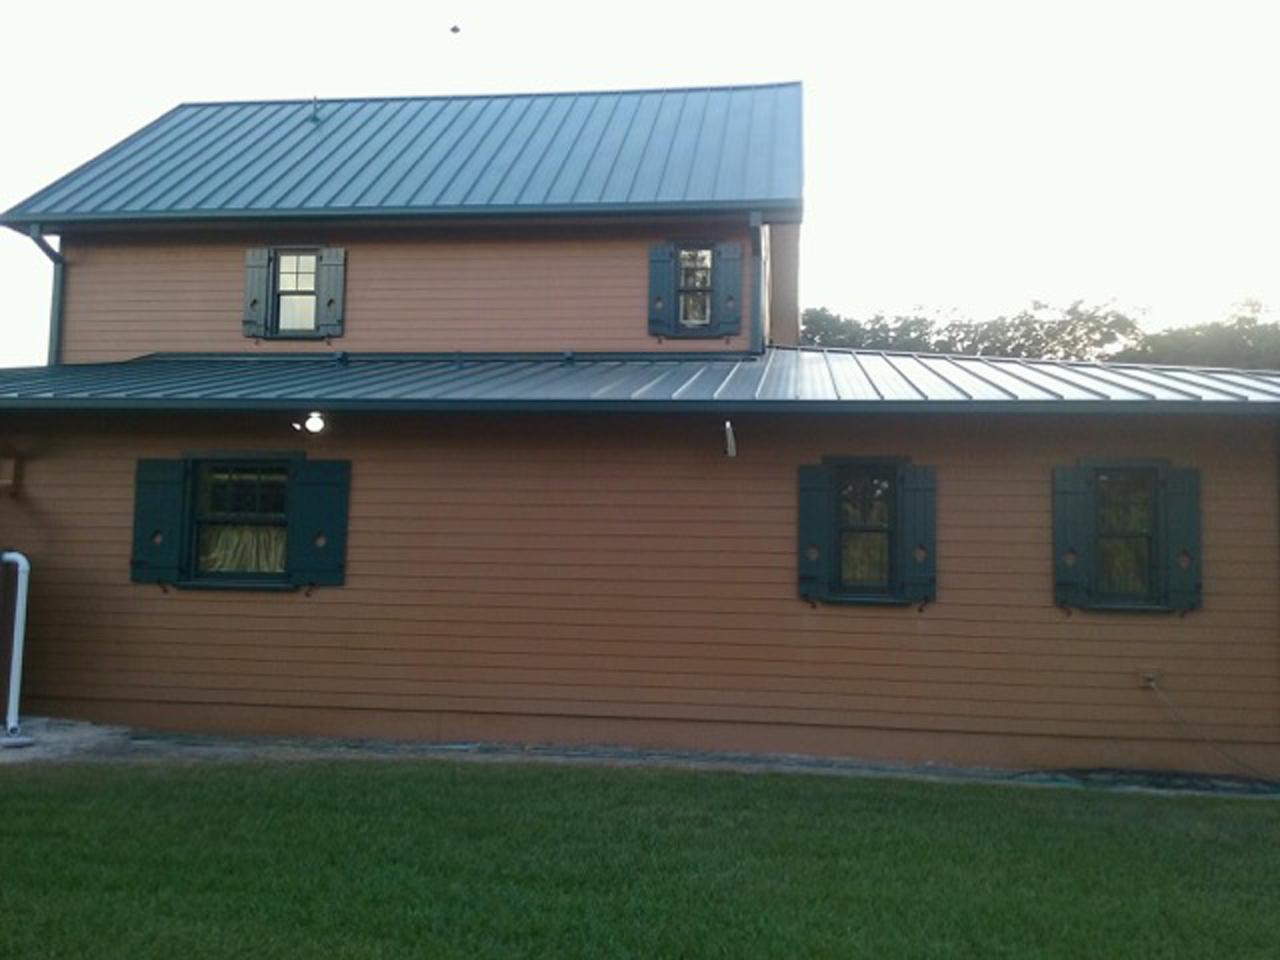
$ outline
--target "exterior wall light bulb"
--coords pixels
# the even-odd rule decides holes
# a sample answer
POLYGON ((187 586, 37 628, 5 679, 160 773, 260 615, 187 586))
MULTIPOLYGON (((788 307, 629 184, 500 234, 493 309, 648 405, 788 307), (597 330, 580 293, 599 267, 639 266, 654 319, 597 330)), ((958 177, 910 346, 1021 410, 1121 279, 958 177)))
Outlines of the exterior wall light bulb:
POLYGON ((321 413, 312 411, 308 416, 303 424, 304 429, 311 434, 319 434, 326 428, 326 421, 321 413))

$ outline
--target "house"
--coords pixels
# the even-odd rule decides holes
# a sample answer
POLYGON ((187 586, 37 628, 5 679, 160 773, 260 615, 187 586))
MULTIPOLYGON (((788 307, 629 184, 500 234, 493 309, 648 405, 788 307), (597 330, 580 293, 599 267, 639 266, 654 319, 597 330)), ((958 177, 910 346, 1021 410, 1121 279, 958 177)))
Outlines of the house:
POLYGON ((1280 373, 812 350, 798 344, 798 228, 802 212, 801 89, 787 85, 548 95, 184 104, 2 215, 56 261, 49 366, 0 372, 1 541, 33 559, 26 702, 40 712, 158 728, 471 741, 607 743, 1022 767, 1280 768, 1280 531, 1276 477, 1280 373))

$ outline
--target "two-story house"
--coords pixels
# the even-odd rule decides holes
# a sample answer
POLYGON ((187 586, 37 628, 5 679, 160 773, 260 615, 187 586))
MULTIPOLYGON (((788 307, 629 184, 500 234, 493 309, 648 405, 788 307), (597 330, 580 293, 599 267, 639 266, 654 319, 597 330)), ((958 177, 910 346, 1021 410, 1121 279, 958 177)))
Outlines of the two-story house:
POLYGON ((802 194, 801 89, 787 84, 721 89, 182 105, 6 213, 0 222, 31 237, 55 262, 49 366, 0 372, 0 543, 33 559, 26 700, 36 711, 159 728, 458 740, 597 742, 1017 766, 1280 767, 1280 529, 1276 477, 1280 374, 820 350, 799 346, 797 283, 802 194))

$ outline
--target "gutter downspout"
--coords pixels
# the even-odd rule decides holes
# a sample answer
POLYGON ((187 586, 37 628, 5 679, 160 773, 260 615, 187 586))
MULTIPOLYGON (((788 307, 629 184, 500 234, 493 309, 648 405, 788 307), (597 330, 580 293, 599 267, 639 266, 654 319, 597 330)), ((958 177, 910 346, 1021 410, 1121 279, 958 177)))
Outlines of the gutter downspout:
POLYGON ((62 336, 63 318, 65 257, 51 246, 43 234, 40 225, 36 224, 29 229, 29 235, 35 244, 53 263, 53 286, 51 302, 48 356, 48 366, 59 365, 62 361, 62 336))
POLYGON ((5 551, 0 554, 0 566, 6 563, 14 563, 17 568, 17 578, 12 641, 12 652, 9 679, 7 709, 5 724, 5 736, 0 739, 0 746, 14 747, 31 745, 32 740, 20 735, 19 716, 19 706, 30 570, 31 566, 27 557, 18 551, 5 551))
POLYGON ((749 216, 751 243, 751 304, 750 327, 750 352, 758 354, 764 353, 764 337, 761 299, 763 292, 762 230, 763 220, 761 212, 753 210, 749 216))

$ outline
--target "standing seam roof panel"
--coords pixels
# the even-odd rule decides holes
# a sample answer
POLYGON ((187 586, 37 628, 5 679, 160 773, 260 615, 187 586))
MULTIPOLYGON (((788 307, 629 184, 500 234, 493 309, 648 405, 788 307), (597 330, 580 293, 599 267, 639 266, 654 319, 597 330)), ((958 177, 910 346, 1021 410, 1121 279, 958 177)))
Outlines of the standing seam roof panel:
POLYGON ((128 164, 103 178, 91 177, 79 199, 66 198, 67 204, 81 206, 90 211, 105 209, 125 209, 131 198, 160 189, 185 175, 187 169, 198 165, 206 143, 212 143, 256 115, 266 113, 265 106, 239 111, 228 111, 223 115, 209 114, 207 123, 202 123, 155 155, 140 153, 128 164), (160 177, 147 181, 155 172, 158 166, 161 171, 160 177))
POLYGON ((0 371, 0 404, 9 409, 51 407, 167 410, 188 407, 285 409, 340 409, 346 404, 409 410, 432 404, 525 409, 545 403, 640 405, 759 404, 775 410, 1017 411, 1216 412, 1277 414, 1280 409, 1280 373, 1205 369, 964 358, 908 354, 772 347, 763 356, 599 354, 568 358, 546 353, 487 359, 425 355, 299 355, 160 355, 121 362, 0 371), (1153 379, 1168 378, 1188 386, 1183 394, 1142 393, 1153 379), (1062 383, 1062 392, 1051 396, 1036 383, 1062 383), (1072 390, 1072 379, 1088 379, 1094 387, 1072 390), (1254 384, 1248 395, 1259 399, 1242 399, 1243 384, 1254 384), (1001 385, 980 393, 981 382, 1001 385), (1006 391, 1005 383, 1021 388, 1017 395, 1006 391))
POLYGON ((515 110, 519 110, 520 100, 513 98, 491 99, 471 124, 453 143, 452 148, 432 169, 408 198, 406 206, 435 205, 457 176, 471 164, 482 146, 494 130, 500 130, 504 117, 515 110))
POLYGON ((628 202, 644 157, 649 148, 664 99, 665 94, 649 94, 641 99, 625 138, 621 144, 615 161, 598 199, 603 202, 618 204, 628 202))
POLYGON ((511 126, 481 172, 469 182, 464 180, 459 187, 461 204, 482 206, 489 203, 517 164, 554 102, 552 97, 527 98, 527 106, 517 122, 511 126))
POLYGON ((550 182, 548 190, 541 198, 542 203, 558 205, 572 203, 598 147, 600 139, 610 125, 621 101, 620 97, 612 96, 595 99, 590 107, 584 123, 565 154, 557 172, 550 182))
POLYGON ((226 179, 230 168, 252 150, 268 149, 283 136, 297 128, 298 120, 287 107, 276 107, 250 116, 236 133, 236 140, 208 150, 199 149, 192 159, 197 162, 193 171, 207 171, 201 179, 195 180, 188 175, 167 178, 171 186, 157 195, 149 195, 145 190, 134 194, 134 198, 126 204, 131 209, 162 209, 177 205, 196 210, 197 204, 181 204, 184 199, 200 194, 207 194, 211 188, 226 179))
MULTIPOLYGON (((236 165, 222 174, 221 178, 198 195, 194 202, 195 206, 219 209, 237 209, 232 199, 242 191, 253 191, 258 183, 268 180, 281 159, 293 167, 318 145, 318 122, 312 119, 311 109, 291 118, 289 128, 268 143, 267 148, 259 155, 252 153, 257 144, 247 144, 235 159, 236 165)), ((363 105, 340 105, 331 121, 338 132, 345 129, 345 124, 363 105)))
POLYGON ((801 201, 800 87, 795 83, 758 86, 495 96, 186 104, 175 108, 8 211, 0 220, 9 225, 39 223, 56 228, 84 220, 143 220, 314 215, 363 216, 383 210, 397 215, 491 208, 568 211, 643 205, 646 210, 781 207, 799 212, 801 201))
POLYGON ((319 187, 305 198, 304 202, 317 207, 349 208, 358 206, 361 199, 379 180, 403 170, 411 161, 413 144, 430 130, 447 107, 441 101, 422 101, 403 117, 379 151, 366 157, 363 151, 356 156, 361 158, 358 164, 353 157, 353 169, 343 178, 335 175, 324 199, 327 192, 319 187))
POLYGON ((404 104, 388 103, 360 104, 342 120, 343 141, 339 148, 325 154, 323 138, 315 137, 302 153, 277 160, 273 171, 268 171, 254 183, 229 198, 224 205, 237 208, 268 202, 274 204, 285 194, 303 195, 328 178, 346 162, 348 158, 384 129, 404 104))
POLYGON ((754 108, 757 98, 743 96, 736 91, 729 94, 729 105, 723 135, 721 139, 719 158, 711 185, 712 196, 718 200, 745 194, 745 172, 748 160, 748 147, 754 118, 754 108))
POLYGON ((401 206, 426 176, 419 169, 432 170, 483 111, 483 106, 473 102, 456 101, 447 104, 445 110, 433 117, 427 129, 423 131, 423 143, 419 151, 416 139, 407 144, 386 179, 386 183, 375 182, 357 201, 357 205, 369 207, 401 206), (456 108, 451 112, 446 111, 456 104, 456 108))
POLYGON ((731 109, 731 94, 723 91, 714 91, 706 98, 707 104, 700 126, 688 178, 683 189, 683 196, 714 196, 715 176, 722 156, 731 109))
MULTIPOLYGON (((82 164, 66 176, 35 195, 27 204, 47 203, 53 208, 79 205, 77 198, 96 188, 99 182, 156 161, 147 152, 157 141, 174 136, 176 132, 192 127, 199 128, 218 123, 219 118, 214 114, 204 115, 178 107, 105 152, 99 157, 82 164)), ((161 148, 161 156, 178 150, 180 142, 161 148)))
POLYGON ((573 192, 572 200, 586 204, 599 202, 618 162, 643 102, 642 98, 624 98, 620 97, 578 182, 573 192))

